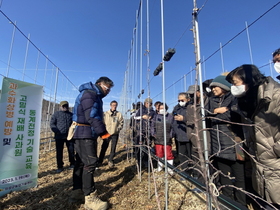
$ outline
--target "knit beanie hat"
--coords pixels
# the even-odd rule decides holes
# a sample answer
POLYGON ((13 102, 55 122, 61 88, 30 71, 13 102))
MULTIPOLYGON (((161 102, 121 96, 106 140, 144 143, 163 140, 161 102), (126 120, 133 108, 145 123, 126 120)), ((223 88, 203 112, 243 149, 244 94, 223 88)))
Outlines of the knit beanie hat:
POLYGON ((223 75, 221 75, 213 79, 212 83, 211 81, 210 87, 214 87, 213 86, 222 88, 223 89, 226 91, 230 91, 231 87, 231 85, 225 78, 227 77, 223 75))

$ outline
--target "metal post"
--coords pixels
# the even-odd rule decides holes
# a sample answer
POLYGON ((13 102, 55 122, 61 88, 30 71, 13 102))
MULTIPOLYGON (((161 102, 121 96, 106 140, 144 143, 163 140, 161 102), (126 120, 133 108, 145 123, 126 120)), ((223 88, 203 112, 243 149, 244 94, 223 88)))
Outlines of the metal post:
MULTIPOLYGON (((166 148, 167 144, 166 137, 166 119, 167 118, 163 117, 164 129, 164 148, 165 166, 165 209, 168 210, 168 175, 167 158, 167 152, 166 148)), ((163 58, 165 54, 164 37, 164 13, 163 4, 163 0, 161 0, 161 24, 162 48, 162 58, 163 58)), ((163 104, 166 104, 165 83, 165 64, 163 61, 162 66, 163 64, 162 73, 162 86, 163 92, 162 90, 163 98, 163 104)), ((164 112, 164 117, 166 114, 164 110, 164 112)))
POLYGON ((9 75, 10 65, 12 53, 13 46, 15 33, 16 25, 16 21, 13 23, 15 24, 11 23, 11 24, 15 25, 14 26, 13 30, 11 43, 10 48, 9 57, 8 58, 8 62, 6 76, 7 78, 9 75))
POLYGON ((26 49, 24 63, 23 72, 22 81, 24 81, 25 72, 26 68, 26 64, 27 60, 28 52, 30 40, 30 34, 28 34, 28 37, 26 49))
MULTIPOLYGON (((210 177, 209 165, 209 161, 208 156, 209 156, 208 151, 207 136, 205 128, 206 128, 205 115, 203 94, 200 94, 201 112, 203 118, 202 122, 203 136, 205 163, 206 177, 206 182, 207 194, 207 200, 208 210, 212 210, 212 205, 210 193, 209 189, 209 185, 208 185, 210 177)), ((202 81, 201 67, 200 48, 199 34, 198 25, 197 13, 198 9, 196 4, 196 0, 194 0, 193 19, 193 24, 194 30, 193 28, 194 38, 196 57, 196 71, 198 72, 199 76, 199 80, 200 90, 203 90, 202 81)))

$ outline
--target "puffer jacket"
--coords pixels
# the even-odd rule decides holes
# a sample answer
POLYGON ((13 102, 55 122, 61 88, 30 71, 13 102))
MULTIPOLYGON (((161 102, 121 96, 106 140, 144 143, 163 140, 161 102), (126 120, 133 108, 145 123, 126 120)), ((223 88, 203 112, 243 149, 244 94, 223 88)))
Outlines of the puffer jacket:
POLYGON ((107 133, 105 125, 103 121, 103 104, 102 99, 104 96, 103 92, 95 85, 90 82, 84 84, 79 87, 80 94, 77 96, 73 112, 73 121, 83 125, 81 125, 76 127, 73 139, 96 138, 103 135, 107 133))
POLYGON ((119 111, 115 111, 113 114, 110 109, 109 111, 105 112, 104 113, 104 121, 107 130, 110 135, 115 135, 119 134, 120 130, 123 128, 124 120, 122 115, 119 111))
POLYGON ((186 106, 181 106, 177 104, 174 108, 172 113, 175 114, 175 113, 183 116, 183 121, 178 121, 174 120, 173 127, 175 135, 175 138, 180 142, 187 142, 191 141, 187 138, 187 130, 186 126, 187 116, 187 108, 188 104, 184 105, 186 106))
POLYGON ((246 130, 246 138, 247 144, 250 149, 250 153, 255 156, 256 161, 252 161, 252 179, 254 190, 265 199, 269 202, 280 204, 280 84, 274 81, 271 77, 266 77, 269 81, 259 86, 257 100, 258 102, 257 107, 251 119, 255 125, 254 127, 243 126, 246 130))
POLYGON ((60 139, 66 139, 67 137, 69 128, 72 123, 72 118, 73 114, 71 112, 67 111, 58 111, 54 113, 51 118, 50 125, 51 130, 54 132, 56 141, 57 140, 60 139))
MULTIPOLYGON (((154 143, 158 145, 164 145, 164 115, 160 114, 156 114, 153 119, 152 121, 151 128, 151 135, 154 136, 154 143)), ((174 136, 172 125, 174 120, 172 115, 168 113, 165 115, 166 119, 166 143, 167 145, 171 145, 172 143, 172 139, 174 136)))
POLYGON ((237 118, 241 123, 241 119, 237 117, 235 112, 231 111, 231 107, 237 102, 235 97, 229 92, 221 97, 214 96, 210 98, 209 103, 209 112, 214 113, 214 109, 221 107, 227 107, 229 110, 224 113, 212 114, 207 115, 218 119, 211 118, 211 124, 212 130, 210 131, 211 135, 211 154, 218 157, 234 161, 236 160, 235 139, 237 135, 240 139, 244 139, 243 134, 242 128, 240 125, 232 124, 220 120, 232 122, 238 122, 237 118))

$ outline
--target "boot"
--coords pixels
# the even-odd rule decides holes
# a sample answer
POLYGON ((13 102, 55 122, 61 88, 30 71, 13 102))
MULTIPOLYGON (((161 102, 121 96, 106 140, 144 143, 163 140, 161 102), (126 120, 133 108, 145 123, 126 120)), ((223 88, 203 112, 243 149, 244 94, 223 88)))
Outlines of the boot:
POLYGON ((76 189, 74 190, 73 191, 72 189, 71 194, 69 198, 69 202, 74 203, 79 202, 84 203, 85 201, 85 197, 83 191, 80 189, 76 189))
MULTIPOLYGON (((172 169, 170 168, 168 168, 168 173, 171 175, 175 174, 174 173, 172 169)), ((173 160, 167 160, 167 162, 171 165, 173 165, 173 160)))
POLYGON ((88 210, 106 210, 108 207, 108 203, 101 200, 97 197, 97 192, 95 189, 95 191, 90 194, 91 195, 85 196, 85 201, 84 208, 88 210))

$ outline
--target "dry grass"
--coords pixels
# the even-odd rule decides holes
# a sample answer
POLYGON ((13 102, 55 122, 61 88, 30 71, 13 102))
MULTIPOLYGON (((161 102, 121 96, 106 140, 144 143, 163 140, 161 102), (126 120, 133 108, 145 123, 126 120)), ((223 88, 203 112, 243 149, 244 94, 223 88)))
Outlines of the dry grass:
MULTIPOLYGON (((98 191, 102 200, 107 200, 110 204, 110 209, 114 210, 131 209, 140 210, 159 209, 155 194, 153 178, 152 175, 149 183, 147 170, 142 170, 141 183, 138 176, 136 167, 133 160, 127 161, 127 151, 119 144, 117 154, 115 158, 115 168, 111 169, 108 167, 106 159, 104 166, 95 172, 95 180, 98 191)), ((77 210, 84 210, 83 203, 70 203, 69 198, 72 187, 72 170, 67 169, 58 174, 55 173, 56 167, 55 150, 41 155, 39 163, 38 183, 37 187, 22 191, 15 191, 1 198, 0 205, 0 210, 33 210, 37 209, 44 210, 77 210)), ((176 175, 168 178, 168 200, 169 204, 168 209, 173 210, 179 209, 184 210, 189 209, 198 210, 206 209, 203 193, 196 194, 188 190, 193 187, 186 181, 179 181, 179 177, 176 175)), ((160 205, 160 209, 164 209, 165 201, 165 191, 164 172, 155 174, 154 178, 156 182, 160 205)), ((66 167, 69 167, 66 152, 64 160, 66 167)))

